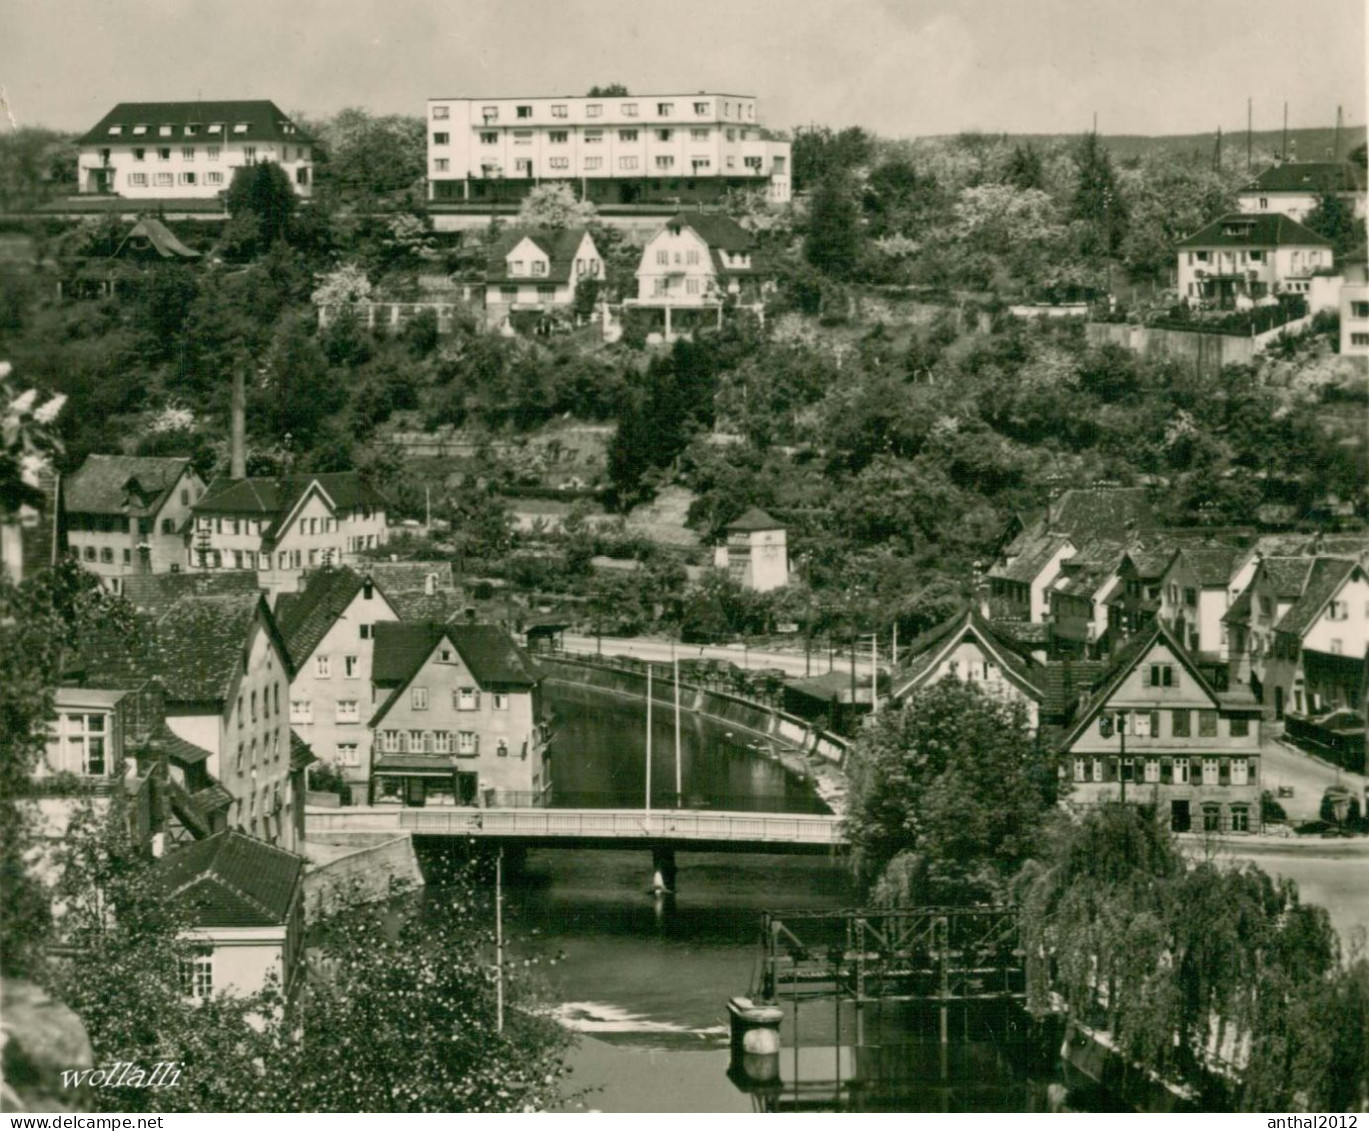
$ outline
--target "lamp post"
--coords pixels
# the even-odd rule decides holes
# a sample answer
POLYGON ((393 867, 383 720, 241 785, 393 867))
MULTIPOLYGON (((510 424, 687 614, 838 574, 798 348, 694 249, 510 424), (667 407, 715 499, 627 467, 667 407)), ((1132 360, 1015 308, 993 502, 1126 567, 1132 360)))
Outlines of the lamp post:
MULTIPOLYGON (((1120 800, 1123 805, 1126 801, 1126 787, 1125 768, 1126 758, 1125 739, 1127 719, 1127 712, 1119 711, 1116 715, 1115 728, 1119 738, 1120 746, 1119 766, 1120 800)), ((1105 739, 1110 738, 1114 731, 1114 721, 1113 717, 1103 713, 1099 718, 1099 734, 1105 739)))

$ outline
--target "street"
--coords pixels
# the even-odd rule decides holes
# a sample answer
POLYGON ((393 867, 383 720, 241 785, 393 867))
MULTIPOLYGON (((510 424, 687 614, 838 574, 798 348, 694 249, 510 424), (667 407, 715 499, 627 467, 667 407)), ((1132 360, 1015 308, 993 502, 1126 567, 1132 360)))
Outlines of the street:
POLYGON ((1278 739, 1265 737, 1261 747, 1262 760, 1261 783, 1283 807, 1291 820, 1297 822, 1318 819, 1321 800, 1326 788, 1335 785, 1343 785, 1363 799, 1364 789, 1369 780, 1364 775, 1352 773, 1316 759, 1278 739), (1292 786, 1293 797, 1278 797, 1279 786, 1292 786))
MULTIPOLYGON (((783 670, 787 676, 802 678, 807 674, 820 675, 828 671, 829 658, 826 652, 815 649, 809 659, 801 651, 791 652, 751 649, 735 645, 713 645, 675 644, 671 642, 640 638, 593 637, 565 634, 564 647, 566 651, 593 654, 600 652, 603 656, 628 655, 639 659, 669 663, 674 655, 681 659, 707 659, 726 660, 748 670, 768 668, 783 670)), ((856 660, 856 672, 868 675, 871 666, 868 653, 856 660)), ((835 657, 834 667, 836 671, 849 672, 851 661, 848 655, 835 657)))

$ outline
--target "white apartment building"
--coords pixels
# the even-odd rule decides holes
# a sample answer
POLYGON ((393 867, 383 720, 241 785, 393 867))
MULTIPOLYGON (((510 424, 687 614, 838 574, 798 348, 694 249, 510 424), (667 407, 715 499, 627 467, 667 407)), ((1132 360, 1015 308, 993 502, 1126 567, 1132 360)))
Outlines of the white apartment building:
POLYGON ((543 180, 575 183, 583 199, 597 203, 708 202, 720 199, 729 189, 761 189, 774 204, 790 200, 791 157, 789 141, 774 140, 759 122, 755 97, 713 93, 581 97, 487 98, 432 98, 427 105, 429 199, 436 201, 514 201, 543 180))
POLYGON ((1317 205, 1323 193, 1334 193, 1354 210, 1356 216, 1362 218, 1366 215, 1366 197, 1363 172, 1351 162, 1311 162, 1285 161, 1267 169, 1236 194, 1238 206, 1243 213, 1281 213, 1301 222, 1317 205))
POLYGON ((313 182, 312 139, 270 101, 119 103, 78 141, 78 191, 83 194, 111 194, 134 199, 211 199, 227 189, 237 168, 266 161, 280 164, 299 196, 310 196, 313 182))
POLYGON ((1216 306, 1240 308, 1280 294, 1309 294, 1313 274, 1333 267, 1333 244, 1281 212, 1262 214, 1230 213, 1181 241, 1177 245, 1178 293, 1188 303, 1208 302, 1216 306))

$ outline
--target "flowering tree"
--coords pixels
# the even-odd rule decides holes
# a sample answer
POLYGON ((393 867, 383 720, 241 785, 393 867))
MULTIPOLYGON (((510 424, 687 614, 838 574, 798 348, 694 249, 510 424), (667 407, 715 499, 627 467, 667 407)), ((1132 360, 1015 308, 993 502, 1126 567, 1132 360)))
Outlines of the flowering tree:
POLYGON ((543 229, 560 229, 582 227, 592 223, 598 213, 593 204, 577 199, 572 188, 568 184, 556 182, 535 186, 523 200, 518 214, 517 223, 520 227, 543 229))
POLYGON ((312 292, 311 299, 315 305, 328 307, 353 304, 368 301, 372 293, 372 284, 361 267, 354 263, 347 263, 320 277, 320 285, 312 292))

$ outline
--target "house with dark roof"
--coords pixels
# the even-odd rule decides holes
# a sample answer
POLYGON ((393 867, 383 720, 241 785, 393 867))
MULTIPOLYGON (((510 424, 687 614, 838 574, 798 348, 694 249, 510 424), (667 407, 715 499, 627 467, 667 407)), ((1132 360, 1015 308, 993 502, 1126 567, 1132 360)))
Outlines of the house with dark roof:
POLYGON ((744 588, 764 592, 787 585, 789 580, 789 563, 787 551, 787 528, 758 507, 752 506, 725 527, 725 538, 715 547, 714 564, 716 568, 724 569, 744 588))
POLYGON ((1302 223, 1315 207, 1323 194, 1334 194, 1353 208, 1355 216, 1362 218, 1366 215, 1365 173, 1352 162, 1317 162, 1283 161, 1266 169, 1236 193, 1240 212, 1253 214, 1280 213, 1302 223))
POLYGON ((92 454, 63 484, 62 501, 69 552, 113 589, 120 592, 124 578, 141 574, 159 574, 189 568, 188 537, 192 508, 205 492, 205 485, 186 458, 92 454))
POLYGON ((1364 693, 1366 654, 1369 649, 1369 576, 1360 561, 1328 557, 1315 557, 1301 592, 1274 628, 1273 653, 1267 664, 1263 689, 1265 704, 1274 706, 1275 714, 1317 715, 1336 708, 1359 709, 1364 693))
POLYGON ((1051 652, 1053 656, 1077 658, 1095 657, 1107 648, 1108 600, 1121 583, 1119 568, 1125 549, 1124 544, 1101 539, 1084 540, 1075 555, 1061 562, 1060 574, 1048 589, 1048 620, 1051 626, 1051 652))
POLYGON ((300 983, 304 937, 303 882, 306 860, 300 855, 227 829, 192 844, 179 847, 157 861, 153 869, 153 882, 185 912, 188 923, 185 936, 193 945, 193 953, 181 974, 185 996, 204 1000, 221 993, 247 995, 262 990, 273 980, 287 999, 292 998, 300 983))
MULTIPOLYGON (((77 688, 134 689, 155 678, 163 686, 165 727, 189 746, 176 752, 184 763, 203 762, 209 780, 221 786, 232 799, 225 825, 292 849, 302 836, 305 760, 293 755, 287 716, 291 670, 288 648, 264 596, 256 591, 212 596, 188 595, 138 614, 130 631, 107 628, 84 635, 63 682, 77 688), (205 753, 199 758, 190 747, 205 753)), ((186 789, 209 788, 197 779, 187 780, 186 789)))
POLYGON ((77 191, 82 194, 110 194, 137 200, 212 199, 226 191, 237 169, 267 161, 280 165, 298 195, 308 197, 312 190, 312 138, 268 100, 198 101, 118 104, 78 140, 77 191))
POLYGON ((1019 536, 1005 551, 1002 559, 989 570, 990 609, 994 620, 1017 620, 1037 624, 1046 624, 1049 612, 1049 591, 1060 575, 1063 562, 1077 553, 1077 543, 1068 535, 1036 531, 1019 536))
POLYGON ((161 221, 148 217, 139 218, 125 235, 112 253, 112 257, 154 262, 168 260, 188 262, 200 258, 200 253, 181 242, 161 221))
POLYGON ((1040 668, 1023 657, 997 637, 991 624, 973 608, 966 609, 913 640, 908 650, 906 662, 893 674, 890 694, 896 702, 947 677, 972 684, 987 695, 999 701, 1022 704, 1033 732, 1039 727, 1043 690, 1039 680, 1040 668))
POLYGON ((513 228, 501 234, 489 252, 485 275, 485 297, 487 314, 496 322, 514 311, 538 311, 567 310, 573 306, 578 289, 589 280, 601 281, 605 274, 604 263, 591 234, 584 227, 555 230, 513 228))
POLYGON ((1230 579, 1238 564, 1238 551, 1234 546, 1206 543, 1180 545, 1171 559, 1161 580, 1159 616, 1188 650, 1207 662, 1226 662, 1230 643, 1222 620, 1230 604, 1230 579))
POLYGON ((193 508, 194 526, 190 552, 193 568, 206 570, 241 569, 257 570, 260 585, 274 593, 296 590, 305 571, 328 565, 356 564, 364 560, 364 552, 384 545, 388 539, 387 499, 354 471, 269 478, 216 478, 193 508))
POLYGON ((1282 212, 1262 214, 1229 213, 1177 243, 1178 288, 1181 299, 1192 305, 1203 304, 1223 308, 1243 308, 1287 294, 1308 294, 1314 273, 1333 267, 1333 244, 1282 212))
POLYGON ((730 217, 720 213, 682 212, 673 217, 645 243, 637 271, 638 293, 627 305, 663 311, 666 338, 671 337, 681 312, 697 312, 690 316, 696 324, 702 311, 720 325, 725 302, 763 311, 766 296, 774 290, 773 271, 760 253, 755 236, 730 217))
POLYGON ((366 722, 374 704, 371 693, 372 665, 377 625, 400 620, 399 612, 371 576, 344 567, 321 569, 308 574, 299 592, 280 594, 275 611, 294 671, 290 687, 289 718, 291 728, 321 760, 332 764, 357 789, 353 794, 360 797, 370 778, 372 732, 366 722))
POLYGON ((401 802, 406 805, 540 806, 546 804, 551 790, 550 732, 542 701, 542 671, 506 630, 488 624, 381 623, 376 624, 372 677, 376 707, 369 719, 374 751, 369 795, 372 803, 401 802))
POLYGON ((1259 831, 1261 707, 1244 687, 1227 693, 1214 687, 1176 635, 1157 619, 1126 642, 1077 714, 1059 745, 1066 805, 1079 808, 1118 800, 1149 807, 1176 832, 1234 833, 1259 831))
POLYGON ((1223 618, 1229 641, 1228 660, 1231 684, 1248 685, 1256 698, 1264 702, 1267 714, 1277 719, 1283 718, 1285 688, 1265 699, 1266 668, 1273 654, 1275 627, 1301 595, 1311 573, 1314 559, 1309 556, 1271 556, 1258 559, 1250 581, 1240 593, 1223 618))

